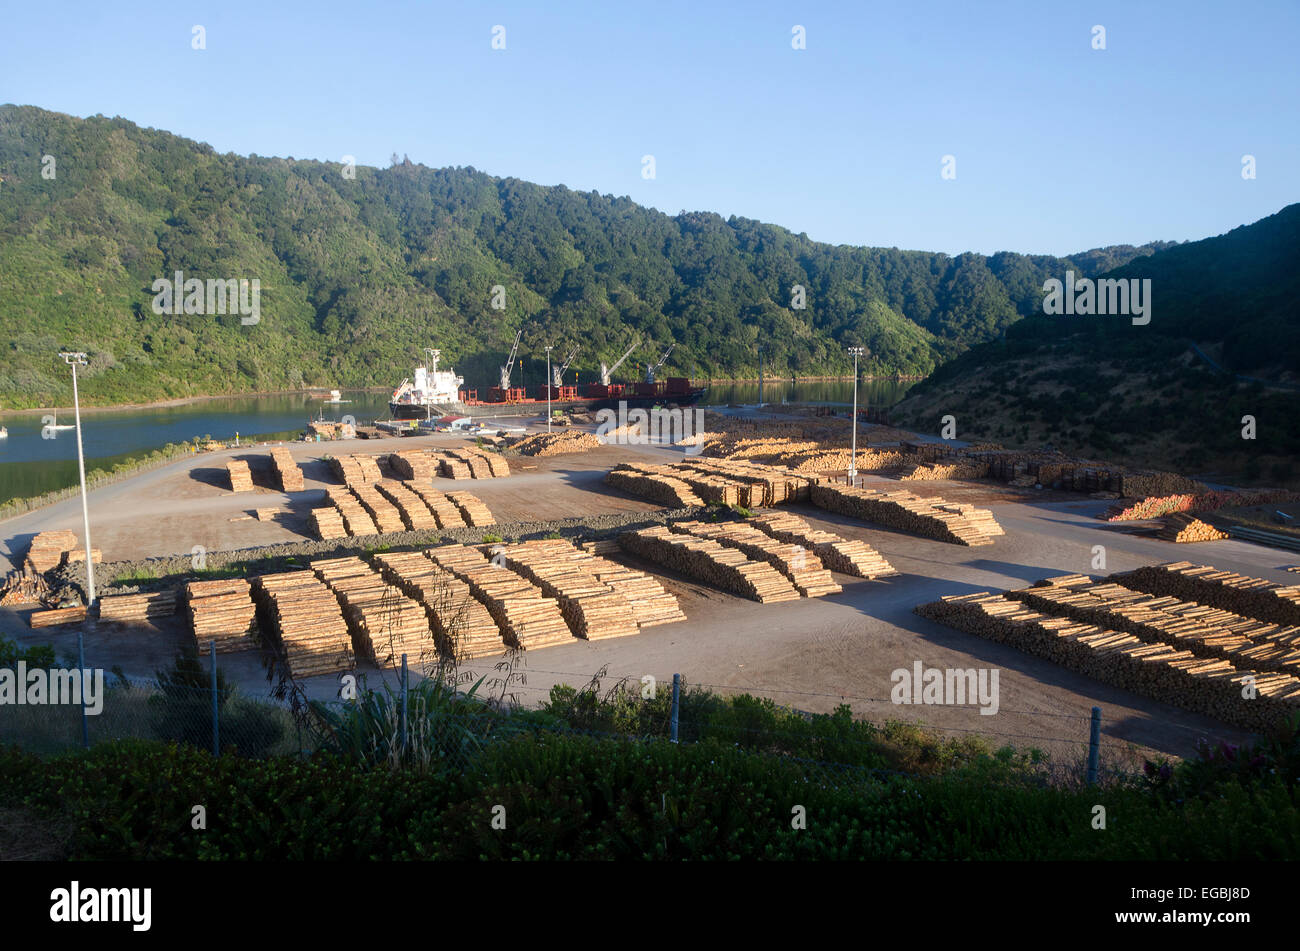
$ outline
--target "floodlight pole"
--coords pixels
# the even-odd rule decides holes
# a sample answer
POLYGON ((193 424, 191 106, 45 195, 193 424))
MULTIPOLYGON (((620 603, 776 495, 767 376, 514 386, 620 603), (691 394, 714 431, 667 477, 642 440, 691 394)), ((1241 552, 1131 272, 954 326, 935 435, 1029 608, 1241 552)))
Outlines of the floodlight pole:
POLYGON ((79 471, 81 490, 87 578, 87 609, 96 601, 92 551, 88 513, 88 506, 81 425, 79 411, 79 397, 77 377, 77 365, 87 365, 87 355, 83 352, 61 352, 60 355, 71 368, 74 394, 74 413, 79 471))
POLYGON ((852 433, 851 463, 848 472, 850 484, 856 485, 856 448, 858 363, 859 357, 865 353, 864 347, 855 347, 848 348, 854 359, 853 400, 853 409, 851 421, 852 433))
POLYGON ((546 385, 547 399, 547 429, 548 435, 551 431, 551 397, 552 383, 550 356, 553 346, 548 344, 545 348, 547 359, 546 385))

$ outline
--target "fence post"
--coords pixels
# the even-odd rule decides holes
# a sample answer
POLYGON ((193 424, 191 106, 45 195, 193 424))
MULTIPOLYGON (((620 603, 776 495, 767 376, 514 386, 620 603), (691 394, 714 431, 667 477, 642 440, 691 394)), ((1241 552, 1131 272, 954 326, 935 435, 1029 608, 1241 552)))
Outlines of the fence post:
POLYGON ((674 743, 678 742, 679 709, 680 691, 680 673, 673 673, 673 679, 672 700, 670 730, 670 741, 674 743))
POLYGON ((407 713, 408 679, 407 656, 404 652, 401 657, 401 684, 400 688, 401 700, 400 723, 400 739, 402 755, 405 756, 407 741, 407 713))
POLYGON ((83 748, 89 748, 88 729, 88 722, 85 701, 85 686, 86 670, 84 658, 84 643, 83 630, 78 628, 78 661, 80 670, 79 677, 81 684, 81 719, 83 748))
POLYGON ((1098 779, 1099 765, 1099 756, 1101 713, 1100 707, 1093 706, 1091 713, 1089 751, 1087 771, 1087 785, 1096 785, 1098 779))

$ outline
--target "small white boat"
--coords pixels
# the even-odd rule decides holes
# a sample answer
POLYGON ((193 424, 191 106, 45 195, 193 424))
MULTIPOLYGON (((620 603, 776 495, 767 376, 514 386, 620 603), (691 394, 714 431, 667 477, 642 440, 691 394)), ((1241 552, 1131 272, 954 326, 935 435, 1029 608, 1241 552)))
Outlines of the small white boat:
POLYGON ((341 390, 331 390, 329 399, 323 401, 324 403, 331 404, 343 404, 353 402, 350 400, 341 399, 341 390))
POLYGON ((0 426, 0 439, 7 438, 9 434, 6 427, 0 426))

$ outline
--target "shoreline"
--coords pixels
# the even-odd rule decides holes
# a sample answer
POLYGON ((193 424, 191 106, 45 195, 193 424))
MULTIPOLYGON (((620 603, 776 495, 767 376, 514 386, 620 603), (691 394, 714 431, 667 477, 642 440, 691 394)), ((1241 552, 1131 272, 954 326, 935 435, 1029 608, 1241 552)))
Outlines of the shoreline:
MULTIPOLYGON (((258 398, 270 396, 328 394, 332 387, 312 387, 303 389, 244 392, 186 397, 142 403, 126 403, 103 406, 80 406, 80 412, 84 415, 91 414, 166 408, 170 408, 223 399, 239 399, 258 398)), ((46 413, 73 413, 74 407, 66 406, 19 409, 0 409, 0 417, 32 415, 46 413)), ((388 387, 344 389, 340 393, 371 393, 386 392, 388 387)))
MULTIPOLYGON (((271 396, 328 394, 332 387, 310 387, 305 389, 257 391, 184 397, 148 402, 114 404, 105 406, 81 405, 80 412, 84 415, 125 411, 171 408, 222 399, 245 399, 271 396)), ((851 382, 854 377, 850 376, 830 376, 764 377, 762 383, 794 383, 851 382)), ((17 409, 0 409, 0 418, 48 413, 72 413, 75 409, 71 405, 17 409)), ((860 382, 884 381, 889 382, 920 381, 924 376, 862 376, 860 382)), ((709 378, 705 384, 759 384, 758 378, 709 378)), ((340 393, 380 393, 389 391, 387 386, 343 388, 340 393)))

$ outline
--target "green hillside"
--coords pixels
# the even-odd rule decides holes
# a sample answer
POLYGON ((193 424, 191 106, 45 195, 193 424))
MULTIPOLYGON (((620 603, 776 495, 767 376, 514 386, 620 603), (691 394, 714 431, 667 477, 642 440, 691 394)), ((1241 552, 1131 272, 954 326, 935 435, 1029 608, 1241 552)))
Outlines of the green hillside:
POLYGON ((1297 203, 1265 219, 1217 237, 1180 245, 1113 269, 1105 277, 1151 280, 1151 323, 1137 326, 1127 317, 1035 315, 1008 328, 1005 338, 973 347, 912 389, 894 413, 899 422, 936 433, 943 414, 956 415, 960 439, 991 439, 1026 448, 1050 442, 1058 449, 1139 464, 1168 466, 1246 482, 1295 485, 1300 474, 1300 338, 1300 207, 1297 203), (1256 439, 1242 439, 1243 416, 1256 417, 1256 439))
POLYGON ((470 168, 431 169, 403 162, 383 170, 361 167, 350 180, 335 163, 215 153, 211 147, 117 118, 74 118, 29 106, 0 105, 0 405, 8 409, 70 402, 70 385, 55 351, 72 347, 92 354, 84 401, 104 404, 315 385, 362 386, 396 384, 426 346, 438 346, 472 386, 490 384, 516 330, 523 326, 525 355, 548 342, 581 344, 577 375, 585 382, 637 337, 642 345, 624 370, 678 341, 665 372, 706 376, 756 376, 758 341, 770 344, 767 371, 809 375, 845 373, 848 344, 870 347, 864 373, 920 375, 1041 308, 1042 282, 1068 268, 1089 275, 1170 245, 1098 249, 1066 259, 1008 253, 957 255, 820 244, 776 226, 706 213, 666 216, 622 198, 487 176, 470 168), (260 281, 261 321, 245 327, 237 316, 154 314, 152 283, 177 271, 189 278, 260 281), (806 308, 791 308, 793 285, 806 288, 806 308), (491 307, 496 284, 506 288, 506 309, 491 307), (40 174, 45 154, 57 161, 53 179, 40 174))

